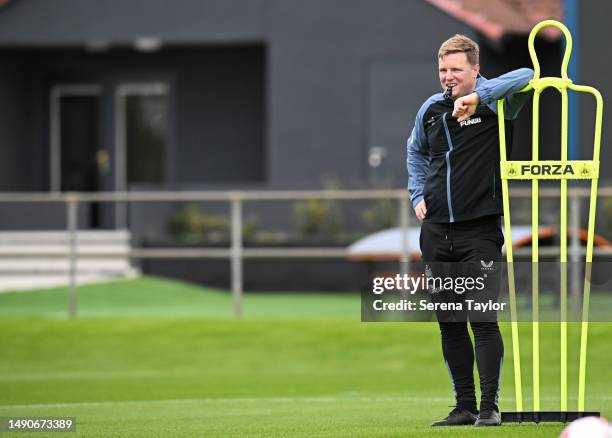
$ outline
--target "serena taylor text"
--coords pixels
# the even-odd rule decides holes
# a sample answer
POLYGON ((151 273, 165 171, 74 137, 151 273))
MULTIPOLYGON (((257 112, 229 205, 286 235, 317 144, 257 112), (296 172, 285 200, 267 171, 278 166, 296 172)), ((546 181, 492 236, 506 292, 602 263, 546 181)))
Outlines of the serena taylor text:
POLYGON ((433 303, 423 299, 417 303, 407 300, 401 300, 397 302, 384 302, 381 300, 373 300, 373 306, 374 310, 381 311, 438 311, 450 311, 454 310, 459 311, 465 310, 486 312, 491 311, 502 311, 506 309, 507 303, 503 302, 499 303, 492 300, 485 302, 481 302, 469 299, 467 299, 462 302, 439 302, 433 303))

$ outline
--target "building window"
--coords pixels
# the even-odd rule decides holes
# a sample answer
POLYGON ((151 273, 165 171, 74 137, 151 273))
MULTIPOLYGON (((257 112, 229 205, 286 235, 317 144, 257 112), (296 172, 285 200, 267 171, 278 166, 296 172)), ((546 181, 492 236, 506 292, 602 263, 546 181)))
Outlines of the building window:
POLYGON ((166 152, 168 148, 168 97, 166 93, 158 94, 131 94, 126 96, 125 108, 127 168, 127 181, 128 185, 135 183, 162 183, 165 179, 166 152))

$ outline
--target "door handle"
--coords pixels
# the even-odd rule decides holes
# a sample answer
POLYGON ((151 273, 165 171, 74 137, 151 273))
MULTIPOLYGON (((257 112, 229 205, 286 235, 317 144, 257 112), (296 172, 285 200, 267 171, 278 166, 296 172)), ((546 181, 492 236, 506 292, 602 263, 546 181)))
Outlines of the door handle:
POLYGON ((98 150, 96 153, 96 162, 98 169, 99 173, 108 173, 110 169, 109 153, 105 150, 98 150))

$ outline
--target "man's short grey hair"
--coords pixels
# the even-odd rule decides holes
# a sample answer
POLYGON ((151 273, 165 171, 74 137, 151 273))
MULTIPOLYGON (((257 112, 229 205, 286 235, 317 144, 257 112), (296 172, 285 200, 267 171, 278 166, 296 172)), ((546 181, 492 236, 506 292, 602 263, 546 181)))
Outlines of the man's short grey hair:
POLYGON ((457 34, 444 42, 440 47, 438 54, 438 60, 449 54, 456 53, 465 53, 468 61, 472 65, 479 64, 479 47, 476 42, 464 35, 457 34))

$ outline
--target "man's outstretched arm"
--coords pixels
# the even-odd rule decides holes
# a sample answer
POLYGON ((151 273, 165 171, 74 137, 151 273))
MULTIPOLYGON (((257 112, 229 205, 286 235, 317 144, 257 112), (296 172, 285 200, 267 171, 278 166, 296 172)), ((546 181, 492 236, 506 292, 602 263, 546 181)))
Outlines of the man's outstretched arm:
POLYGON ((462 121, 473 115, 478 104, 482 103, 486 105, 497 114, 497 100, 505 98, 504 112, 507 119, 515 119, 522 108, 532 93, 517 93, 522 89, 529 84, 529 82, 533 77, 533 70, 526 68, 522 68, 507 73, 496 78, 489 80, 480 77, 474 92, 455 101, 455 107, 452 116, 458 118, 458 121, 462 121))

